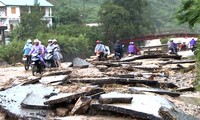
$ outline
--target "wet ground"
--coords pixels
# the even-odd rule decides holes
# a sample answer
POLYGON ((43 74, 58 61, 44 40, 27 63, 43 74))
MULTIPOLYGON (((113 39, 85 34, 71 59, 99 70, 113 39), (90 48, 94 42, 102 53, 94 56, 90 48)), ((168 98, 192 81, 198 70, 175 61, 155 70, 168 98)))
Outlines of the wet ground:
MULTIPOLYGON (((186 72, 179 70, 172 70, 169 68, 176 67, 178 66, 173 64, 169 65, 165 65, 162 69, 154 70, 150 70, 148 71, 139 69, 129 68, 129 70, 128 71, 126 66, 123 70, 122 68, 124 67, 107 68, 104 72, 98 71, 100 70, 95 67, 93 67, 81 69, 75 68, 76 69, 69 68, 73 71, 72 72, 70 76, 75 78, 94 77, 98 78, 107 75, 104 73, 115 74, 120 74, 118 73, 125 74, 130 73, 130 72, 134 74, 143 73, 163 73, 168 75, 168 77, 158 76, 153 76, 146 74, 142 79, 157 80, 165 82, 171 82, 175 84, 179 87, 189 87, 193 86, 193 83, 196 78, 195 70, 193 69, 186 72)), ((0 67, 0 88, 3 89, 9 88, 17 85, 28 80, 26 79, 29 78, 33 77, 30 70, 25 72, 24 67, 20 66, 8 66, 6 67, 0 67)), ((178 108, 182 110, 186 113, 190 115, 195 116, 200 119, 200 92, 194 91, 196 92, 183 92, 180 97, 175 97, 177 98, 167 96, 163 96, 168 99, 174 103, 178 108)), ((131 86, 121 85, 106 85, 102 87, 106 88, 106 92, 115 91, 119 91, 126 92, 127 88, 131 86)), ((82 85, 72 84, 74 85, 66 86, 56 86, 63 92, 73 92, 79 89, 82 85)), ((66 119, 76 119, 97 120, 110 119, 114 119, 116 118, 109 117, 105 117, 105 116, 101 118, 99 117, 77 116, 73 116, 66 119)), ((158 64, 164 60, 159 59, 149 59, 147 60, 135 60, 138 62, 143 62, 143 66, 152 65, 155 67, 155 65, 160 65, 158 64)), ((5 119, 5 115, 2 111, 0 114, 0 120, 1 120, 5 119)), ((183 64, 182 66, 186 67, 189 66, 194 65, 194 63, 189 63, 191 64, 183 64)), ((141 79, 141 77, 134 77, 136 78, 141 79)), ((119 118, 119 120, 123 120, 123 118, 119 118)), ((147 93, 145 94, 149 94, 151 93, 147 93)))

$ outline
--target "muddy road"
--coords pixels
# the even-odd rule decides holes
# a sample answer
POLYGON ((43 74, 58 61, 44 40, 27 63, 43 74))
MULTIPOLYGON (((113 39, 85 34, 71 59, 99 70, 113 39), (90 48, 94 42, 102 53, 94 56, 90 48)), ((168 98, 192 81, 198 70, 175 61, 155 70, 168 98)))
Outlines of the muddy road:
MULTIPOLYGON (((158 81, 164 83, 171 83, 182 89, 187 88, 194 88, 193 83, 196 78, 195 69, 195 63, 188 62, 184 63, 187 59, 180 60, 168 59, 163 59, 157 58, 159 59, 149 59, 135 60, 133 64, 132 62, 124 63, 110 64, 104 62, 100 65, 97 65, 91 62, 92 65, 87 68, 69 68, 66 63, 62 63, 62 70, 68 70, 72 71, 70 74, 70 80, 77 80, 75 79, 81 80, 85 79, 90 80, 90 79, 97 80, 104 78, 106 79, 111 77, 120 76, 125 77, 129 76, 131 80, 132 75, 134 75, 134 79, 138 80, 143 79, 151 81, 158 81), (116 65, 121 64, 121 67, 116 65)), ((155 93, 148 92, 136 93, 139 94, 158 96, 161 96, 167 99, 176 105, 179 109, 183 111, 187 114, 200 118, 200 92, 191 90, 187 90, 180 93, 180 97, 171 97, 167 95, 159 95, 155 93)), ((1 91, 11 88, 27 81, 36 77, 32 76, 31 70, 25 71, 23 65, 12 67, 14 66, 4 66, 0 67, 0 87, 1 91)), ((117 92, 130 93, 127 88, 134 87, 142 87, 151 88, 147 85, 141 84, 136 84, 132 85, 128 84, 124 85, 114 84, 110 84, 104 85, 102 87, 106 93, 117 91, 117 92)), ((57 85, 53 87, 60 90, 60 92, 68 93, 80 91, 81 87, 85 86, 85 83, 76 83, 71 84, 57 85)), ((98 120, 102 120, 106 118, 112 119, 116 119, 116 115, 107 117, 105 116, 91 116, 83 115, 81 116, 74 116, 63 118, 65 117, 59 119, 77 119, 98 120)), ((1 112, 0 117, 1 120, 8 119, 13 119, 5 116, 7 115, 3 112, 1 112)), ((125 117, 119 118, 119 116, 117 116, 119 120, 131 119, 133 118, 125 117)), ((173 92, 177 92, 175 88, 166 89, 169 90, 173 92)), ((165 90, 166 88, 165 84, 160 87, 165 90)), ((52 118, 57 117, 53 113, 52 118)), ((61 71, 56 69, 53 71, 61 71)))

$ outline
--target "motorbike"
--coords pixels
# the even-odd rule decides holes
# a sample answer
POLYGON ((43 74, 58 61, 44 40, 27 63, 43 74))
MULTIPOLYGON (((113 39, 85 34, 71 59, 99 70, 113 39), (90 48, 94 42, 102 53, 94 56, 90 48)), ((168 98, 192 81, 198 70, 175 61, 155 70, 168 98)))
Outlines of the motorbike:
POLYGON ((37 73, 42 74, 44 70, 44 65, 42 65, 41 60, 40 62, 39 55, 37 54, 32 54, 31 58, 32 64, 31 62, 32 68, 32 74, 34 77, 37 73))
POLYGON ((30 59, 31 56, 27 55, 23 55, 22 62, 23 60, 24 67, 26 71, 29 70, 30 65, 31 61, 31 57, 30 59))
POLYGON ((121 54, 117 52, 114 52, 113 60, 114 58, 114 60, 118 60, 121 59, 121 54))
POLYGON ((98 62, 99 61, 105 60, 104 53, 102 52, 97 52, 96 54, 98 58, 98 62))
POLYGON ((194 52, 196 50, 197 46, 196 45, 192 45, 191 47, 191 51, 194 52))
POLYGON ((47 50, 47 52, 44 57, 45 63, 47 68, 57 67, 57 64, 56 66, 55 61, 53 57, 53 50, 47 50))

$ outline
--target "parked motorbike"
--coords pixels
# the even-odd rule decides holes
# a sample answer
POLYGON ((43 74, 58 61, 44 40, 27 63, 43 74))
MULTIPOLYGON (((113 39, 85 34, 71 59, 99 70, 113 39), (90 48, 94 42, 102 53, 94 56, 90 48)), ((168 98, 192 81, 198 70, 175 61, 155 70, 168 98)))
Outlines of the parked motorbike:
POLYGON ((23 61, 24 66, 25 70, 29 70, 30 65, 31 61, 31 56, 27 55, 23 55, 22 61, 23 61))
POLYGON ((47 68, 57 67, 57 64, 56 66, 55 61, 53 57, 53 50, 47 50, 47 52, 44 57, 45 63, 47 68))
POLYGON ((37 73, 42 74, 44 70, 44 65, 42 65, 41 60, 40 62, 39 55, 37 54, 32 54, 31 58, 32 64, 31 62, 32 68, 32 74, 34 77, 37 73))

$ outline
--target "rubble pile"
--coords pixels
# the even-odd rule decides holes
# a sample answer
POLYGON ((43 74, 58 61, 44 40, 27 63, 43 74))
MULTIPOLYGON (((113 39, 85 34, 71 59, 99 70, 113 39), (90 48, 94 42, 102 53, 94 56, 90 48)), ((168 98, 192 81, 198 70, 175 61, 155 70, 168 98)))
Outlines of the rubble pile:
POLYGON ((27 76, 20 79, 24 79, 14 86, 0 90, 0 109, 13 119, 34 119, 45 120, 49 119, 60 120, 86 119, 97 120, 110 119, 121 120, 125 119, 138 120, 159 120, 163 119, 172 120, 176 119, 179 120, 198 120, 200 117, 200 109, 199 104, 185 103, 184 98, 188 99, 186 94, 192 91, 194 94, 194 86, 192 85, 195 75, 187 74, 194 71, 195 60, 180 59, 180 56, 172 56, 168 57, 164 56, 159 57, 154 55, 154 56, 143 56, 125 58, 120 61, 92 61, 88 62, 79 58, 75 58, 71 65, 67 65, 60 70, 56 69, 47 70, 42 76, 34 77, 31 78, 27 76), (191 109, 185 106, 191 106, 195 108, 192 112, 191 109))

